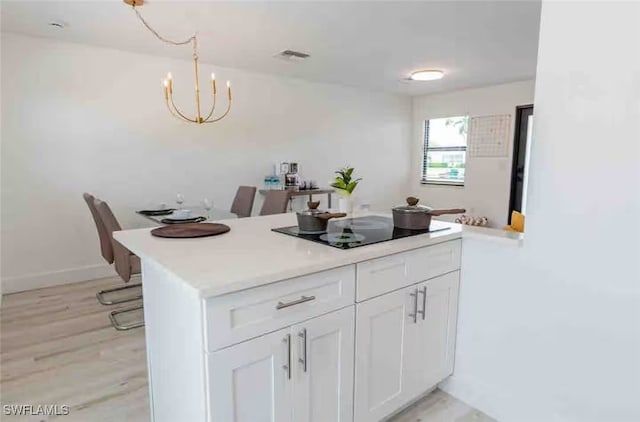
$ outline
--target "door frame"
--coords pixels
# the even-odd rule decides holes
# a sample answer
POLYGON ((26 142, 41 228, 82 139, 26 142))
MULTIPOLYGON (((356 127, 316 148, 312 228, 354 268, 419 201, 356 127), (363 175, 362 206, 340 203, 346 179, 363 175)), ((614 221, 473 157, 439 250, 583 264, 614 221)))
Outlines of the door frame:
POLYGON ((520 141, 519 143, 521 128, 522 130, 521 117, 525 110, 534 109, 534 104, 527 104, 525 105, 516 106, 515 119, 514 138, 513 143, 512 162, 510 182, 510 194, 508 216, 508 224, 511 224, 511 214, 515 207, 517 186, 517 169, 518 159, 520 152, 520 141))

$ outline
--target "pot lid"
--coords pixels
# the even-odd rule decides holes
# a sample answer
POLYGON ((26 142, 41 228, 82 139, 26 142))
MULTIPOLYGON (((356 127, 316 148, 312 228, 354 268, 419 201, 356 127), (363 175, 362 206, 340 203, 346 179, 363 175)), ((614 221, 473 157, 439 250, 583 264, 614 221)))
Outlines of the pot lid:
POLYGON ((410 213, 429 213, 434 210, 431 207, 423 205, 418 205, 419 199, 415 197, 406 198, 407 205, 398 206, 393 208, 393 211, 405 212, 410 213))
POLYGON ((316 216, 314 215, 324 214, 326 211, 319 210, 317 209, 320 203, 319 201, 308 201, 307 204, 309 208, 306 210, 297 212, 298 215, 309 215, 316 216))

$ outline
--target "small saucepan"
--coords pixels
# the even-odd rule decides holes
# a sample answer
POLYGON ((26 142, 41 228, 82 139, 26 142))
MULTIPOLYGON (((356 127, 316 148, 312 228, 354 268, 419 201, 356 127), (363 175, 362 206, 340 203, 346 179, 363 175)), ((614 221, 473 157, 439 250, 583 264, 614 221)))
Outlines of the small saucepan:
POLYGON ((347 213, 331 213, 318 210, 319 202, 315 201, 309 201, 307 204, 309 208, 308 210, 297 212, 297 218, 299 230, 303 232, 318 233, 326 232, 329 219, 336 218, 345 217, 347 213))
POLYGON ((406 200, 408 205, 399 206, 392 209, 393 217, 394 227, 402 229, 413 230, 428 230, 430 226, 432 216, 438 216, 448 214, 461 214, 467 211, 464 209, 443 209, 437 210, 430 207, 418 204, 419 199, 414 197, 408 197, 406 200))

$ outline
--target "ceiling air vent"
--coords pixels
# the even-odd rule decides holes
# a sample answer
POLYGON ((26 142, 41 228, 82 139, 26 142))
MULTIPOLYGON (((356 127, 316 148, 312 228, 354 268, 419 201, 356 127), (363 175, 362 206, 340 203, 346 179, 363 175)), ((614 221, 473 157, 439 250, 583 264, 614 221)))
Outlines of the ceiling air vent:
POLYGON ((276 54, 274 57, 285 61, 294 62, 299 62, 304 60, 310 57, 310 55, 306 53, 296 51, 287 49, 276 54))

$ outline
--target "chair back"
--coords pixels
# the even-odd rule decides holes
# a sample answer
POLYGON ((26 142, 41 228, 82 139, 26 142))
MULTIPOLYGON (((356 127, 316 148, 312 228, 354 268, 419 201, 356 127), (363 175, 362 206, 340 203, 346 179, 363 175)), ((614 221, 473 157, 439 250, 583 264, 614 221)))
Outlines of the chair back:
POLYGON ((133 264, 132 260, 134 256, 131 252, 113 238, 113 232, 123 230, 107 203, 96 198, 94 201, 96 209, 103 223, 113 248, 115 268, 120 277, 126 282, 130 280, 132 273, 133 264))
POLYGON ((266 215, 270 215, 277 214, 286 213, 290 198, 290 192, 287 190, 274 190, 267 192, 264 202, 260 211, 260 216, 266 215))
POLYGON ((111 265, 114 261, 114 256, 113 249, 110 237, 99 215, 94 203, 95 197, 88 193, 83 193, 83 198, 87 204, 93 218, 98 234, 100 243, 101 253, 104 259, 111 265))
POLYGON ((239 186, 233 201, 230 211, 235 214, 240 218, 249 217, 251 216, 253 206, 256 192, 256 187, 250 186, 239 186))

